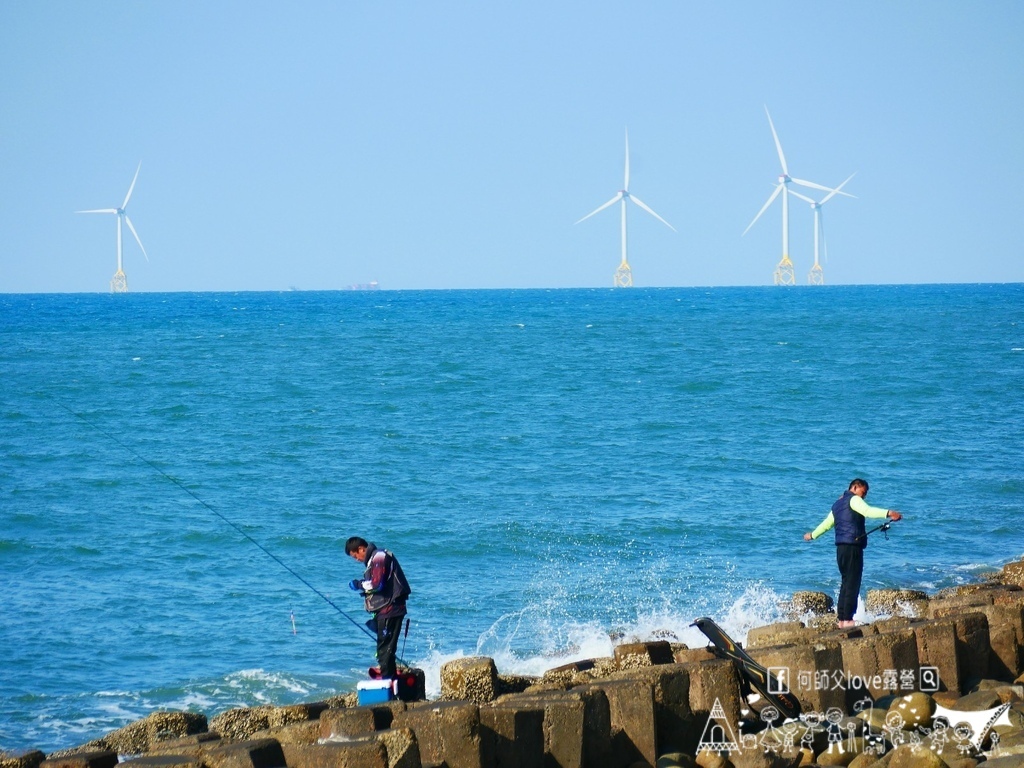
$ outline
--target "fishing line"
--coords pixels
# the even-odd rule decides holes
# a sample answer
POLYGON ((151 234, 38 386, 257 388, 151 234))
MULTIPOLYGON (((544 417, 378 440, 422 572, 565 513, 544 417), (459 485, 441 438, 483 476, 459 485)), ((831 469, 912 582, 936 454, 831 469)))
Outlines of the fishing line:
POLYGON ((333 601, 246 532, 239 526, 205 501, 180 481, 112 434, 56 399, 51 398, 60 407, 118 445, 133 456, 150 467, 190 496, 203 507, 229 525, 312 591, 363 632, 376 641, 376 637, 365 624, 358 622, 337 605, 333 601))

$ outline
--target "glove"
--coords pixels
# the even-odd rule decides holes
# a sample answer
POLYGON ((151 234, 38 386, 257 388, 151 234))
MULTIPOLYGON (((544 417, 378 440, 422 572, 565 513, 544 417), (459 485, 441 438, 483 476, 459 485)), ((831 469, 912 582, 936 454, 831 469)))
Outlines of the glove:
POLYGON ((363 592, 362 586, 362 582, 358 579, 353 579, 348 585, 351 590, 359 592, 363 592))

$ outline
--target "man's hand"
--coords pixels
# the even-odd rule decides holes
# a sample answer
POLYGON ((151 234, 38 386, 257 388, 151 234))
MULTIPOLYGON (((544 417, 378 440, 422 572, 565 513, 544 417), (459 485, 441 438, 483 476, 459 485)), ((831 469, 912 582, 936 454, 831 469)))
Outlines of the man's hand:
POLYGON ((357 579, 353 579, 349 584, 349 588, 354 591, 358 592, 362 592, 362 585, 361 580, 357 579))
POLYGON ((894 510, 888 510, 887 517, 889 520, 896 521, 900 520, 902 518, 902 514, 898 511, 894 510))
POLYGON ((812 541, 812 536, 811 532, 806 532, 803 537, 805 541, 812 541))

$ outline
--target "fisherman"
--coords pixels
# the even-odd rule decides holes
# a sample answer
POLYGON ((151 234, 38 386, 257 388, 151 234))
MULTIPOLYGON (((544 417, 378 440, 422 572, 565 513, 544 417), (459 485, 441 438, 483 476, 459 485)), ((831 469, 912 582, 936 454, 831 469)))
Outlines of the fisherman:
POLYGON ((848 489, 832 506, 831 510, 822 522, 812 531, 804 534, 804 541, 812 541, 834 527, 837 561, 842 580, 837 607, 838 628, 848 628, 854 626, 853 618, 857 607, 863 570, 863 553, 867 543, 867 534, 865 528, 865 518, 884 518, 892 521, 901 520, 901 512, 869 506, 864 500, 869 490, 868 482, 856 477, 850 484, 848 489))
POLYGON ((360 537, 350 537, 345 544, 345 553, 365 566, 363 578, 350 581, 349 587, 364 596, 365 609, 373 616, 366 624, 376 630, 377 646, 376 652, 381 678, 396 678, 396 653, 402 622, 407 613, 406 601, 411 591, 397 558, 389 551, 382 549, 360 537))

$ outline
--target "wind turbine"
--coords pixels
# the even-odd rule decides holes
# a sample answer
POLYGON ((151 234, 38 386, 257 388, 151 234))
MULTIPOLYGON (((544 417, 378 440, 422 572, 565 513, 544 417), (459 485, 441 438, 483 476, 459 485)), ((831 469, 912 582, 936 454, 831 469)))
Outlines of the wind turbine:
POLYGON ((117 215, 117 270, 110 282, 111 292, 120 293, 127 292, 127 283, 125 274, 122 268, 122 220, 126 223, 147 260, 148 256, 134 227, 125 210, 133 191, 141 167, 140 163, 123 202, 121 206, 117 208, 100 209, 77 211, 77 213, 111 213, 117 215))
POLYGON ((779 176, 775 190, 744 232, 744 236, 765 211, 781 193, 782 197, 782 258, 776 268, 774 275, 774 281, 776 285, 795 285, 795 280, 793 264, 789 257, 789 184, 791 183, 832 193, 832 189, 809 181, 794 178, 789 175, 787 163, 780 142, 766 105, 765 107, 781 166, 782 172, 779 176))
POLYGON ((610 200, 576 222, 577 224, 611 206, 617 202, 621 202, 621 262, 614 276, 614 286, 619 287, 629 287, 633 286, 631 271, 627 258, 627 226, 626 201, 629 200, 656 218, 671 229, 676 231, 671 225, 644 203, 629 192, 629 157, 628 130, 625 136, 625 171, 623 188, 610 200))
POLYGON ((824 247, 827 260, 827 243, 824 232, 822 208, 832 197, 841 191, 843 186, 851 180, 855 174, 851 174, 846 180, 818 202, 793 190, 790 192, 796 197, 810 204, 814 214, 814 264, 808 275, 808 283, 815 285, 824 285, 823 273, 819 261, 819 238, 824 247))

